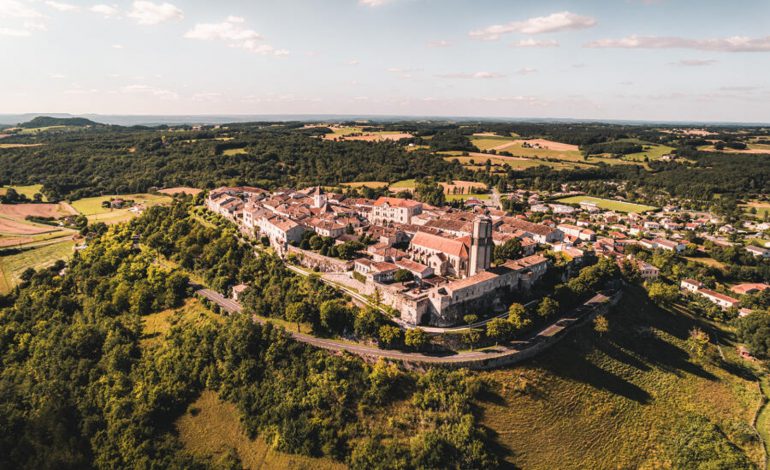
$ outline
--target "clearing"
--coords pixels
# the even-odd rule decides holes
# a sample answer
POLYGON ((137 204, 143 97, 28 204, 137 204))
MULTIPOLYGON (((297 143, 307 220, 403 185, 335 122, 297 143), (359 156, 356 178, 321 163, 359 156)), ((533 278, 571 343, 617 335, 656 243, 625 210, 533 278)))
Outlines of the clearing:
POLYGON ((388 183, 379 181, 367 181, 365 182, 350 182, 340 184, 343 186, 354 188, 367 187, 375 189, 383 188, 388 187, 388 183))
POLYGON ((412 134, 393 131, 366 131, 361 127, 344 127, 328 126, 334 132, 331 134, 324 134, 323 139, 336 141, 341 140, 381 141, 389 140, 394 141, 415 137, 412 134))
POLYGON ((0 255, 0 293, 5 293, 11 289, 19 283, 21 274, 28 268, 41 269, 49 266, 59 259, 67 260, 72 254, 75 243, 69 236, 61 240, 57 239, 48 244, 41 244, 35 247, 11 251, 7 254, 0 255))
POLYGON ((247 154, 248 153, 245 147, 241 147, 237 148, 225 149, 222 153, 222 155, 227 156, 232 156, 236 155, 247 154))
POLYGON ((137 215, 138 211, 136 207, 140 205, 146 208, 155 205, 167 203, 171 201, 170 197, 165 195, 160 195, 141 193, 140 194, 120 195, 114 195, 86 198, 71 202, 74 209, 88 218, 89 222, 103 222, 107 224, 113 224, 126 221, 137 215), (127 208, 115 209, 102 207, 102 202, 111 200, 117 198, 125 200, 133 200, 136 205, 132 208, 127 208))
POLYGON ((250 439, 240 423, 240 413, 234 404, 221 400, 215 392, 205 390, 198 399, 190 405, 185 413, 175 423, 181 441, 185 449, 192 454, 201 457, 211 457, 214 462, 233 451, 238 455, 244 468, 255 469, 261 468, 302 469, 343 469, 347 467, 328 459, 324 459, 285 454, 274 450, 260 437, 250 439))
POLYGON ((174 187, 172 188, 168 188, 159 190, 158 193, 168 195, 182 194, 195 195, 203 191, 204 190, 196 188, 188 187, 174 187))
POLYGON ((660 310, 638 293, 628 293, 609 317, 610 332, 600 337, 589 324, 525 366, 481 373, 491 383, 495 399, 481 403, 482 423, 496 433, 498 442, 509 451, 506 460, 517 468, 540 469, 569 468, 672 468, 667 444, 680 425, 693 415, 704 417, 721 428, 731 447, 739 448, 759 469, 764 467, 762 447, 751 424, 761 400, 755 374, 737 358, 734 345, 725 344, 725 336, 719 335, 727 364, 721 364, 716 346, 711 344, 704 359, 696 359, 687 352, 687 336, 695 321, 682 314, 660 310))
MULTIPOLYGON (((35 194, 41 193, 42 187, 41 183, 40 184, 32 185, 20 186, 16 185, 8 186, 0 186, 0 195, 4 195, 7 191, 8 188, 13 188, 18 194, 25 195, 28 199, 32 200, 35 194)), ((46 200, 45 196, 42 197, 44 202, 46 200)))
POLYGON ((23 221, 27 216, 44 217, 49 217, 58 218, 78 214, 69 204, 63 203, 22 203, 20 204, 0 204, 0 216, 17 219, 23 221))
POLYGON ((657 207, 646 205, 614 200, 598 198, 589 196, 572 196, 556 200, 558 203, 579 204, 582 202, 592 203, 603 209, 628 213, 641 213, 658 209, 657 207))

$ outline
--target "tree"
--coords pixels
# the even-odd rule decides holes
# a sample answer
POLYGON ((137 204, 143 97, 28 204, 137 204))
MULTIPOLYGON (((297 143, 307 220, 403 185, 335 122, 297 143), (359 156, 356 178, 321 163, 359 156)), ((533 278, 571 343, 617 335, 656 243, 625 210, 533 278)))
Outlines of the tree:
POLYGON ((486 324, 486 335, 491 338, 495 339, 496 346, 501 341, 503 341, 509 338, 513 330, 513 325, 512 323, 501 318, 494 318, 486 324))
POLYGON ((468 325, 470 325, 477 322, 478 320, 478 316, 474 314, 468 314, 463 317, 464 322, 468 325))
POLYGON ((602 336, 609 331, 609 323, 605 315, 599 315, 595 317, 593 324, 595 332, 602 336))
POLYGON ((538 306, 537 311, 538 315, 543 318, 547 318, 552 316, 558 313, 559 309, 559 303, 555 300, 549 297, 543 298, 538 306))
POLYGON ((300 332, 300 324, 303 322, 308 320, 308 310, 306 306, 305 302, 291 302, 286 308, 285 313, 285 317, 287 321, 296 322, 297 332, 300 332))
POLYGON ((442 206, 445 202, 445 197, 443 187, 431 179, 427 179, 417 182, 415 189, 415 196, 418 201, 435 206, 442 206))
POLYGON ((670 305, 677 301, 680 295, 679 290, 675 285, 671 285, 660 282, 652 282, 648 288, 648 295, 652 301, 659 305, 670 305))
POLYGON ((429 342, 429 338, 427 333, 420 328, 413 328, 406 331, 405 336, 405 342, 406 346, 412 347, 416 350, 420 350, 424 348, 429 342))
POLYGON ((522 251, 520 239, 513 238, 508 240, 501 245, 494 246, 493 251, 493 260, 495 264, 499 265, 508 260, 520 257, 522 251))
POLYGON ((508 322, 511 324, 512 328, 515 332, 519 331, 527 327, 531 323, 531 319, 528 318, 526 310, 524 306, 518 303, 513 303, 509 308, 508 322))
POLYGON ((761 358, 767 358, 770 354, 770 313, 760 312, 756 312, 747 316, 740 318, 735 321, 736 329, 736 333, 739 340, 747 345, 752 354, 761 358))
POLYGON ((394 274, 394 281, 402 283, 411 281, 415 277, 411 271, 404 269, 398 269, 394 274))
POLYGON ((690 330, 688 340, 687 339, 688 348, 694 353, 696 357, 701 358, 705 353, 707 344, 709 343, 710 339, 707 333, 699 328, 695 327, 690 330))
POLYGON ((357 314, 354 321, 354 331, 357 337, 362 338, 373 338, 377 336, 380 326, 382 326, 382 317, 379 312, 368 306, 367 308, 360 310, 357 314))
POLYGON ((386 349, 390 349, 398 346, 401 342, 403 337, 403 333, 401 329, 397 327, 389 325, 384 325, 379 328, 378 334, 380 345, 386 349))
POLYGON ((480 332, 473 328, 469 328, 463 332, 463 337, 464 341, 469 345, 471 350, 473 350, 475 344, 479 341, 480 337, 480 332))

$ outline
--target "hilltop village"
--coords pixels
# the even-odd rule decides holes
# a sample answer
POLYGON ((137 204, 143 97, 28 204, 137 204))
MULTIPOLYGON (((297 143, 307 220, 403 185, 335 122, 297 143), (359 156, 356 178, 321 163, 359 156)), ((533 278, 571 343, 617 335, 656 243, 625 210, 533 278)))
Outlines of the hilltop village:
MULTIPOLYGON (((641 214, 602 210, 593 201, 576 204, 542 203, 540 195, 523 191, 503 196, 526 202, 531 210, 513 217, 490 201, 469 200, 464 208, 436 207, 411 199, 384 196, 374 199, 351 197, 314 187, 299 190, 283 189, 271 192, 255 187, 221 187, 211 191, 206 200, 206 208, 237 224, 243 234, 267 243, 282 257, 316 271, 341 273, 345 283, 399 312, 401 322, 407 326, 426 325, 445 327, 461 324, 464 314, 480 311, 503 312, 511 295, 526 293, 543 277, 552 261, 545 254, 555 254, 568 265, 565 277, 597 257, 610 257, 620 265, 632 265, 643 281, 655 281, 660 269, 633 255, 630 246, 679 254, 688 249, 687 232, 695 233, 708 225, 718 225, 717 236, 706 235, 713 244, 730 245, 722 235, 735 230, 711 214, 682 211, 674 206, 641 214), (495 252, 505 246, 515 246, 515 256, 495 257, 495 252)), ((707 289, 698 281, 682 280, 682 292, 700 296, 724 310, 739 307, 739 299, 707 289)), ((756 256, 767 257, 770 253, 767 249, 751 246, 747 249, 756 256)), ((751 293, 768 287, 764 284, 752 284, 751 293)), ((747 284, 737 288, 744 295, 747 284)), ((741 316, 749 313, 749 309, 740 309, 741 316)))

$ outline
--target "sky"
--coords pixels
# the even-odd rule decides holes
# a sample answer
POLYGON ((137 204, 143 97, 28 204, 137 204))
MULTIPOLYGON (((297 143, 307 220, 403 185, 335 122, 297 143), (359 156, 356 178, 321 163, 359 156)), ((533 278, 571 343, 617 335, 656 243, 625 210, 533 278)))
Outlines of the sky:
POLYGON ((256 0, 246 1, 0 0, 0 113, 197 114, 320 114, 454 116, 744 122, 770 122, 770 0, 757 0, 256 0))

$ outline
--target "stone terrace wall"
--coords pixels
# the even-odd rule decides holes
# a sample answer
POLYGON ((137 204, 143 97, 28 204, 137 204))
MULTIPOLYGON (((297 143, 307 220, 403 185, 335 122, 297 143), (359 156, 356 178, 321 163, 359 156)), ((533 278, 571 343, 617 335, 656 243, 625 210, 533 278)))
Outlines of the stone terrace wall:
POLYGON ((289 245, 286 252, 295 254, 300 259, 299 263, 304 267, 311 269, 317 268, 321 272, 344 272, 350 270, 353 264, 352 261, 346 261, 321 255, 317 253, 289 245))

